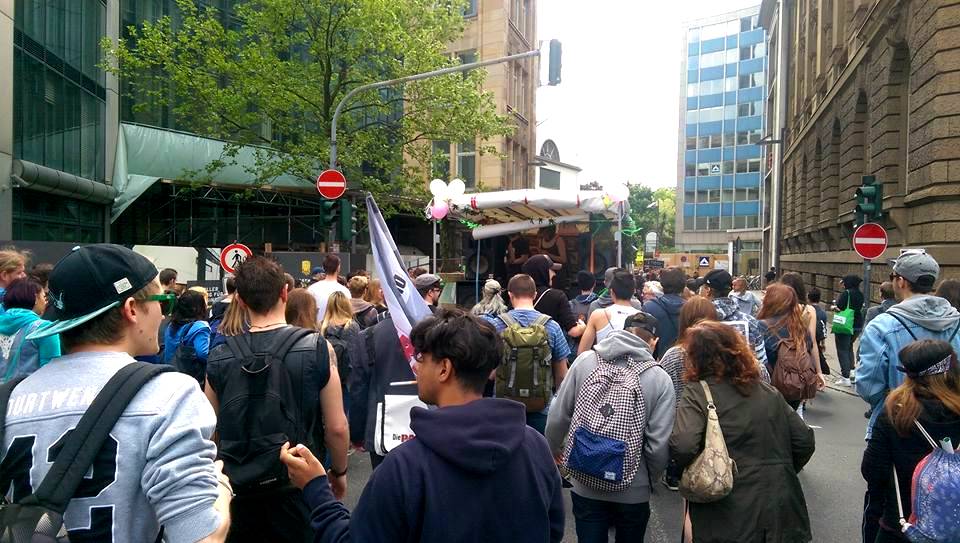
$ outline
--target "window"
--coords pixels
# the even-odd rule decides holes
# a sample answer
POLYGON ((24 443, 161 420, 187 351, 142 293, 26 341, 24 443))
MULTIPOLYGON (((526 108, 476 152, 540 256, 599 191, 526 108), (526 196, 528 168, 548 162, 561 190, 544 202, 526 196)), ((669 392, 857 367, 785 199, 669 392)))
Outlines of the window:
POLYGON ((432 173, 431 177, 445 180, 450 179, 450 143, 447 141, 432 141, 432 173))
POLYGON ((561 172, 543 167, 539 168, 540 178, 540 188, 560 190, 561 172))
POLYGON ((684 203, 695 203, 695 191, 685 191, 684 194, 684 203))
POLYGON ((756 73, 748 74, 739 76, 739 88, 742 89, 756 87, 763 85, 763 75, 760 71, 756 73))
POLYGON ((751 215, 746 217, 747 221, 746 222, 746 228, 757 228, 759 223, 759 217, 756 215, 751 215))
MULTIPOLYGON (((476 185, 476 147, 474 142, 467 142, 457 145, 457 176, 464 181, 466 188, 474 188, 476 185)), ((558 186, 555 188, 559 188, 559 176, 558 179, 558 186)))
POLYGON ((521 35, 526 35, 527 16, 529 9, 529 0, 511 0, 511 20, 516 28, 520 31, 521 35))
POLYGON ((741 47, 740 49, 739 60, 747 60, 755 58, 762 58, 765 54, 765 46, 762 42, 754 45, 741 47))
POLYGON ((749 102, 738 104, 738 117, 744 117, 751 116, 760 115, 762 111, 762 101, 755 101, 753 102, 749 102))
POLYGON ((683 229, 688 231, 694 229, 694 216, 688 215, 683 216, 683 229))
POLYGON ((740 159, 736 161, 736 173, 752 173, 760 171, 760 158, 755 158, 753 159, 740 159))
POLYGON ((724 91, 729 92, 737 90, 738 81, 736 77, 728 77, 724 79, 724 91))
POLYGON ((715 79, 717 80, 701 81, 700 86, 699 94, 703 96, 722 93, 724 90, 724 79, 715 79))
POLYGON ((720 230, 720 216, 714 216, 712 217, 708 217, 707 228, 709 230, 720 230))
POLYGON ((471 49, 473 50, 469 50, 458 52, 456 55, 459 60, 461 65, 469 64, 477 62, 477 53, 475 49, 471 49))
POLYGON ((737 49, 730 49, 726 51, 726 58, 725 63, 728 64, 736 63, 739 57, 737 49))
POLYGON ((686 139, 686 150, 695 150, 697 147, 697 137, 695 136, 688 136, 686 139))
POLYGON ((707 162, 703 163, 697 163, 697 175, 701 176, 718 175, 721 171, 721 167, 719 162, 707 162))
POLYGON ((738 131, 736 135, 737 137, 737 145, 741 145, 756 144, 761 138, 761 133, 760 129, 755 129, 747 131, 738 131))
POLYGON ((726 23, 718 23, 700 28, 700 37, 701 41, 706 41, 712 39, 723 37, 727 35, 726 23))
POLYGON ((706 230, 708 227, 708 217, 703 217, 697 216, 695 223, 695 230, 706 230))
POLYGON ((699 84, 697 83, 691 83, 687 85, 687 92, 686 97, 694 97, 698 96, 699 84))
POLYGON ((732 161, 724 161, 722 164, 722 173, 725 174, 730 174, 734 173, 734 162, 732 161))
POLYGON ((707 53, 700 56, 700 68, 703 69, 723 65, 725 61, 726 55, 725 51, 716 51, 718 52, 707 53))
POLYGON ((703 123, 723 120, 723 109, 722 105, 717 107, 707 108, 700 110, 699 122, 703 123))
POLYGON ((733 104, 724 106, 724 120, 731 120, 737 118, 737 106, 733 104))
POLYGON ((713 135, 700 136, 699 139, 697 148, 702 149, 718 148, 722 146, 721 135, 717 134, 713 135))
POLYGON ((699 41, 699 28, 691 28, 688 30, 687 39, 688 43, 693 43, 699 41))
POLYGON ((723 134, 723 147, 729 147, 734 145, 735 134, 732 132, 727 132, 723 134))
POLYGON ((696 124, 698 121, 698 110, 691 110, 686 112, 686 124, 696 124))
POLYGON ((467 5, 464 9, 463 16, 467 18, 471 17, 475 17, 477 14, 477 6, 478 0, 467 0, 467 5))
POLYGON ((739 202, 750 201, 754 201, 759 200, 759 188, 756 187, 752 188, 739 188, 739 187, 735 189, 734 201, 739 202))
POLYGON ((740 32, 747 32, 752 29, 751 22, 751 17, 745 17, 740 19, 740 32))
POLYGON ((685 176, 690 177, 695 176, 697 172, 696 164, 694 163, 686 163, 685 166, 685 176))
POLYGON ((733 216, 722 216, 720 222, 720 229, 725 230, 732 229, 733 221, 733 216))

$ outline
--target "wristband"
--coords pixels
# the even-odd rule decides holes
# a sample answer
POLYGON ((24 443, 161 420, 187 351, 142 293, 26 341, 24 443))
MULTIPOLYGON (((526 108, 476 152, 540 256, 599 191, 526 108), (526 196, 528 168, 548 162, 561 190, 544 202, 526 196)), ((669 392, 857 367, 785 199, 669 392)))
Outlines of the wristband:
POLYGON ((327 472, 334 477, 340 477, 346 475, 347 471, 348 471, 348 467, 346 467, 341 471, 339 471, 332 468, 328 469, 327 472))

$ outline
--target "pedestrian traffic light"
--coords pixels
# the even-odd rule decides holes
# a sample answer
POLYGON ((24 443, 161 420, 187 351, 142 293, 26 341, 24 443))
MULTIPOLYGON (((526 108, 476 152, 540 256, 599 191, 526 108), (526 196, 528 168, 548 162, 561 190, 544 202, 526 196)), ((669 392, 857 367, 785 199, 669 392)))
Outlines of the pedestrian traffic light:
POLYGON ((325 229, 331 226, 335 220, 337 208, 336 210, 337 201, 333 200, 324 200, 320 202, 319 217, 320 228, 325 229))
POLYGON ((339 200, 340 208, 338 228, 338 237, 341 241, 352 240, 357 234, 357 206, 347 199, 343 198, 339 200))
POLYGON ((863 224, 883 217, 882 202, 883 197, 882 182, 877 182, 875 176, 862 176, 861 186, 857 188, 855 194, 857 203, 855 210, 857 224, 863 224))
POLYGON ((558 85, 561 81, 561 65, 562 49, 561 42, 555 38, 550 41, 549 52, 548 84, 552 86, 558 85))

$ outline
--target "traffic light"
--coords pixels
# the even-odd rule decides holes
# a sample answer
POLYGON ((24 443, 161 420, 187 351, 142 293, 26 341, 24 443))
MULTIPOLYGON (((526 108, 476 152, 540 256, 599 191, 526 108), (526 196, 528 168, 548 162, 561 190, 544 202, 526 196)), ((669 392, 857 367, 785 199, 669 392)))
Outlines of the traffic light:
POLYGON ((357 234, 357 206, 347 199, 343 198, 339 200, 340 208, 338 227, 338 239, 342 241, 352 240, 357 234))
POLYGON ((855 210, 857 224, 861 224, 882 218, 884 214, 882 209, 883 191, 883 183, 877 182, 875 176, 863 176, 860 187, 856 190, 855 194, 857 203, 855 210))
POLYGON ((558 85, 561 81, 561 65, 562 49, 561 42, 555 38, 550 41, 549 53, 548 84, 552 86, 558 85))
POLYGON ((323 200, 320 204, 320 208, 318 213, 320 228, 325 229, 331 226, 335 220, 337 209, 336 210, 337 201, 333 200, 323 200))

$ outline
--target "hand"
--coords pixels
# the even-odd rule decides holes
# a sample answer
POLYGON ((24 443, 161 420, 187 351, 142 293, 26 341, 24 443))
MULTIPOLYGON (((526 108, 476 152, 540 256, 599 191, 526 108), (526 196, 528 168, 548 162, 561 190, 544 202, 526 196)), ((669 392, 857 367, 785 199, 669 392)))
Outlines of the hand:
POLYGON ((302 445, 298 445, 291 447, 289 443, 285 443, 280 450, 280 459, 287 467, 288 471, 288 475, 292 483, 301 490, 311 481, 316 478, 326 475, 326 471, 321 463, 308 448, 302 445))
POLYGON ((347 486, 347 482, 346 473, 339 476, 335 476, 328 473, 328 478, 330 486, 335 498, 342 501, 346 494, 347 486))
POLYGON ((555 453, 554 458, 555 462, 557 466, 563 465, 562 453, 555 453))
POLYGON ((225 541, 230 525, 230 504, 234 494, 228 478, 223 472, 223 461, 215 460, 216 474, 218 482, 218 496, 214 504, 215 509, 223 519, 215 532, 203 541, 225 541))
POLYGON ((822 391, 826 389, 826 381, 824 376, 821 372, 817 374, 818 382, 817 387, 818 391, 822 391))

